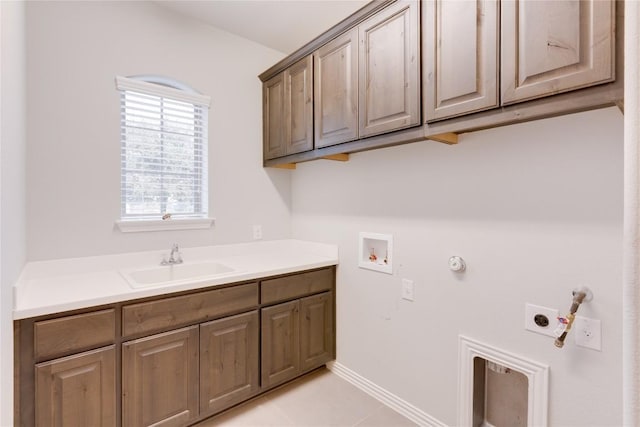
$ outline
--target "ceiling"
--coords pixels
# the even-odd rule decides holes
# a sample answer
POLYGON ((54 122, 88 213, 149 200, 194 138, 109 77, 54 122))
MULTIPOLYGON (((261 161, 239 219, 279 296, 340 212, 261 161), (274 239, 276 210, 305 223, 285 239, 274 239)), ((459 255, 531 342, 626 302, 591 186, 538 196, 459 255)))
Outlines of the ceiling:
POLYGON ((166 8, 209 24, 287 54, 292 52, 322 33, 369 2, 369 0, 210 0, 206 1, 173 0, 155 2, 166 8))

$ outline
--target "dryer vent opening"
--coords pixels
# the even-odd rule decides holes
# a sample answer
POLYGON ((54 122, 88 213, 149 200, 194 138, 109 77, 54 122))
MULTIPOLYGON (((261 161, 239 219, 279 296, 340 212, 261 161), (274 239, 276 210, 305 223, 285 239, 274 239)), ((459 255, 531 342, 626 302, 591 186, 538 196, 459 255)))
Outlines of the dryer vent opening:
POLYGON ((475 356, 473 372, 473 427, 523 427, 527 426, 528 402, 528 377, 522 373, 486 359, 475 356))

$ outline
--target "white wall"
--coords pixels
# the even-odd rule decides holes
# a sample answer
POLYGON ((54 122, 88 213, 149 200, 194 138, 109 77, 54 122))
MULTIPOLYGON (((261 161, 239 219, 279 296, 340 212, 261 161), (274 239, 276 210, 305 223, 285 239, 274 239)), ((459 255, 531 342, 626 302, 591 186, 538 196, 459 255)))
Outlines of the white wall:
POLYGON ((6 2, 0 2, 0 194, 0 385, 0 425, 5 426, 13 425, 13 365, 12 286, 19 275, 26 258, 26 233, 25 210, 26 202, 25 179, 26 116, 25 39, 25 8, 23 2, 6 2))
POLYGON ((612 108, 463 135, 457 147, 425 142, 351 155, 349 162, 317 161, 298 165, 292 176, 293 237, 340 244, 337 290, 337 361, 447 424, 456 425, 457 340, 460 333, 550 366, 550 425, 621 425, 621 286, 623 179, 623 120, 619 110, 612 108), (579 314, 602 320, 602 352, 575 347, 571 336, 564 349, 555 349, 552 338, 523 330, 525 301, 567 311, 571 302, 571 290, 587 284, 595 294, 594 300, 580 308, 579 314), (360 231, 391 233, 394 238, 394 272, 393 276, 357 268, 357 236, 360 231), (415 280, 415 302, 399 299, 401 277, 415 280), (447 260, 453 254, 465 258, 468 270, 460 276, 448 271, 447 260))
POLYGON ((27 6, 28 32, 28 151, 28 260, 36 260, 166 248, 174 241, 185 247, 247 241, 252 239, 252 224, 262 224, 264 239, 290 238, 290 178, 288 172, 262 168, 261 85, 257 75, 281 58, 283 54, 176 14, 150 2, 29 2, 27 6), (182 81, 213 98, 209 121, 210 161, 210 215, 217 219, 215 228, 207 230, 122 234, 113 227, 120 214, 120 177, 119 96, 114 83, 115 75, 160 74, 182 81))

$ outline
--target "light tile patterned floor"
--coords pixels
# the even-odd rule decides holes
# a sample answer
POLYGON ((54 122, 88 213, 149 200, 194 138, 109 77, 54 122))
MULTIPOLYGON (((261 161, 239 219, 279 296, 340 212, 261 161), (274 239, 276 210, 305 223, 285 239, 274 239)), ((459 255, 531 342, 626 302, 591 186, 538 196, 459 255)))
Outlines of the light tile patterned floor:
POLYGON ((199 424, 195 427, 211 427, 215 426, 230 427, 304 426, 395 427, 416 426, 412 422, 341 378, 327 370, 320 370, 268 394, 199 424))

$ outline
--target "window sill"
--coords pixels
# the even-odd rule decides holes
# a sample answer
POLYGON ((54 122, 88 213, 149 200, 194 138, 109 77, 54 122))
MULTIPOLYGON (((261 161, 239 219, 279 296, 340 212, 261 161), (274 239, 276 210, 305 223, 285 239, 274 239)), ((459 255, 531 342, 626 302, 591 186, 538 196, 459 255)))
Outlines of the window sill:
POLYGON ((115 223, 122 233, 159 231, 182 230, 205 229, 211 228, 216 218, 189 218, 187 219, 153 220, 120 220, 115 223))

